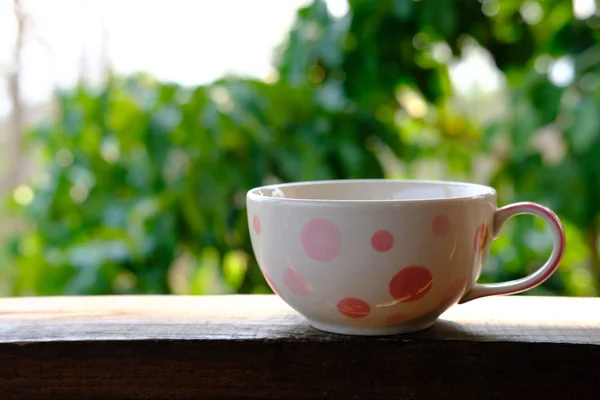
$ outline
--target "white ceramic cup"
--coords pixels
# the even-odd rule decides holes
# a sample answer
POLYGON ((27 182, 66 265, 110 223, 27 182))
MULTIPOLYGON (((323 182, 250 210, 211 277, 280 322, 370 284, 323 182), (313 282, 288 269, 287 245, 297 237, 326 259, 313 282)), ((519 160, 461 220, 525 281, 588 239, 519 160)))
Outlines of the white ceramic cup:
POLYGON ((358 335, 382 335, 412 332, 430 327, 446 309, 454 305, 486 296, 518 293, 533 288, 548 279, 558 266, 565 247, 564 231, 557 216, 546 207, 533 203, 519 203, 497 208, 495 189, 485 186, 458 182, 381 180, 340 180, 271 185, 249 191, 247 197, 248 218, 254 252, 263 274, 274 292, 318 329, 335 333, 358 335), (554 248, 547 262, 535 272, 521 279, 496 284, 478 284, 477 280, 489 252, 491 240, 496 237, 505 221, 518 214, 533 214, 547 222, 552 232, 554 248))

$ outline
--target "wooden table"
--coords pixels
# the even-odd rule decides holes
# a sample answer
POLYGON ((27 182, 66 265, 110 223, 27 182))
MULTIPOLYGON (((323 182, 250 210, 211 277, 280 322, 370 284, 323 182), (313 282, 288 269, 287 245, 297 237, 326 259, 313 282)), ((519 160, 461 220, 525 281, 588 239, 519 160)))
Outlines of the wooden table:
POLYGON ((76 297, 0 299, 0 399, 103 399, 338 399, 438 399, 471 398, 475 399, 600 398, 600 299, 511 296, 484 299, 452 308, 434 327, 420 333, 390 337, 349 337, 324 333, 314 329, 279 299, 273 296, 172 297, 166 296, 132 296, 128 297, 76 297))

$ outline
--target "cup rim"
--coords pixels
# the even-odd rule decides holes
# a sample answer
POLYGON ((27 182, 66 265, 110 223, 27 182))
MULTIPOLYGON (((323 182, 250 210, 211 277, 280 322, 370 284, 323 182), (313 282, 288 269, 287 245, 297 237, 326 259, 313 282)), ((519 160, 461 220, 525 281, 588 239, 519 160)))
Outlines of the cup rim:
POLYGON ((471 200, 492 199, 496 199, 496 190, 490 186, 474 183, 456 181, 412 179, 384 179, 351 179, 319 180, 292 182, 266 185, 254 188, 248 191, 246 196, 248 201, 263 202, 277 202, 315 204, 387 204, 435 202, 445 202, 461 200, 471 200), (471 195, 460 195, 445 197, 431 197, 400 199, 319 199, 292 197, 279 197, 265 194, 263 192, 292 187, 328 185, 361 184, 369 184, 372 183, 382 183, 399 184, 404 183, 440 186, 468 187, 475 189, 471 195))

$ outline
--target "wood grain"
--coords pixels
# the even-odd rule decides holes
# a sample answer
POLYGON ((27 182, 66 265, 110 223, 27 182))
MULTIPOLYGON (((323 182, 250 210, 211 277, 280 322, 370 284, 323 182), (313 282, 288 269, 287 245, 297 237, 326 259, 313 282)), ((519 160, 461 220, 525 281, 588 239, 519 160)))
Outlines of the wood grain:
POLYGON ((408 335, 375 338, 334 335, 316 331, 276 296, 223 296, 219 297, 163 296, 124 296, 116 297, 0 298, 0 399, 238 399, 253 398, 300 399, 367 398, 371 399, 534 398, 597 398, 600 386, 596 371, 600 361, 600 299, 511 296, 483 299, 452 308, 430 330, 408 335))

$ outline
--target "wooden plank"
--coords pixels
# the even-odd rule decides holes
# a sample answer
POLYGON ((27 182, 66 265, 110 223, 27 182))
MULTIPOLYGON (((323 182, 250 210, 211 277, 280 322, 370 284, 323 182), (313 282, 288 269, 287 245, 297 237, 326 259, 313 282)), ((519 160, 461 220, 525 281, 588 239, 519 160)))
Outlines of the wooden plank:
MULTIPOLYGON (((305 320, 276 296, 129 296, 95 297, 15 298, 0 299, 0 343, 45 341, 179 339, 183 340, 218 339, 246 339, 338 341, 343 337, 320 332, 308 326, 305 320)), ((600 299, 592 298, 540 297, 508 296, 483 299, 451 308, 434 327, 421 333, 399 336, 403 338, 446 340, 542 342, 580 344, 600 344, 600 299)), ((382 340, 397 340, 393 337, 382 340)))
POLYGON ((378 399, 455 398, 597 398, 600 382, 595 371, 600 362, 600 299, 513 296, 484 299, 454 307, 431 329, 413 334, 391 337, 352 337, 323 333, 308 326, 305 321, 275 296, 224 296, 220 297, 180 296, 124 296, 116 297, 0 298, 0 399, 224 399, 267 398, 287 399, 368 398, 378 399))

